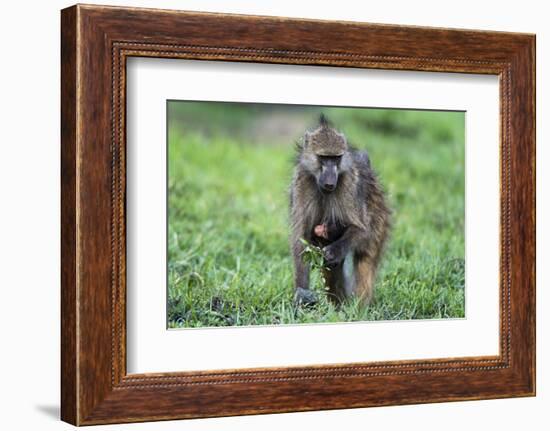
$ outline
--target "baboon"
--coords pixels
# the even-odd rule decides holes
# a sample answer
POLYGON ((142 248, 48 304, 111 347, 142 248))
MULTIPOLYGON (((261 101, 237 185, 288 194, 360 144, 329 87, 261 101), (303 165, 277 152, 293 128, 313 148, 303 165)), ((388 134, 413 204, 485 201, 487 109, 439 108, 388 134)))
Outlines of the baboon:
POLYGON ((299 144, 290 193, 291 248, 294 262, 295 300, 297 304, 309 306, 317 303, 317 297, 309 288, 309 264, 303 259, 304 246, 303 239, 322 248, 325 266, 324 275, 329 297, 336 304, 349 297, 357 296, 364 305, 372 301, 376 272, 390 227, 390 211, 387 205, 384 193, 373 169, 367 152, 358 150, 349 145, 345 135, 334 128, 325 116, 321 114, 317 128, 305 132, 303 139, 299 144))

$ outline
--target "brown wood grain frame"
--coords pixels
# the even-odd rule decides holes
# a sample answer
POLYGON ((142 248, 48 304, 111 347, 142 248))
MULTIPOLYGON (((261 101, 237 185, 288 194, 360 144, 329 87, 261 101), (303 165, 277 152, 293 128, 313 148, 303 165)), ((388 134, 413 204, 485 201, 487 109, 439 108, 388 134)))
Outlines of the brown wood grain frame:
POLYGON ((61 310, 61 416, 64 421, 77 425, 345 408, 535 395, 535 35, 384 25, 159 10, 77 5, 61 11, 61 123, 62 257, 61 310), (498 75, 500 79, 500 221, 500 278, 500 350, 498 356, 447 358, 439 359, 215 371, 144 374, 126 374, 126 243, 125 239, 126 151, 126 60, 132 56, 183 59, 335 66, 359 68, 469 73, 498 75))

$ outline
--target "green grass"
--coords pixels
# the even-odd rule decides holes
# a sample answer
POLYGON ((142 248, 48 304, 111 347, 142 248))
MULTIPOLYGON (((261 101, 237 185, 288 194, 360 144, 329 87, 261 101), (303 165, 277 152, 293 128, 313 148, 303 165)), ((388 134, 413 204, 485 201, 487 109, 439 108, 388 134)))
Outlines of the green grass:
MULTIPOLYGON (((260 325, 377 320, 449 318, 464 317, 464 113, 441 112, 328 108, 323 110, 357 147, 367 147, 373 164, 388 195, 393 213, 393 228, 377 281, 374 304, 362 308, 354 299, 336 308, 322 294, 320 303, 314 308, 302 309, 293 305, 292 266, 288 242, 288 189, 292 173, 293 143, 273 134, 250 133, 252 123, 281 115, 281 110, 241 105, 171 102, 169 108, 168 324, 170 328, 241 325, 260 325)), ((297 107, 292 113, 308 125, 320 110, 297 107)), ((312 287, 322 293, 323 288, 319 274, 312 274, 312 287)))

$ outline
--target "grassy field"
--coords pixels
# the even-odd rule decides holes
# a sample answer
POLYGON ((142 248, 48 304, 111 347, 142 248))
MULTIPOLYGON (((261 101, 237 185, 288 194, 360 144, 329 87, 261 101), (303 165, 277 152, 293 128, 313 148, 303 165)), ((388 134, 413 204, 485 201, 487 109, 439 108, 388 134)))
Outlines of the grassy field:
MULTIPOLYGON (((355 146, 368 149, 373 164, 388 195, 393 213, 393 229, 378 277, 374 303, 363 309, 353 300, 337 308, 322 295, 320 303, 310 310, 293 306, 292 266, 288 242, 288 189, 292 173, 293 141, 299 138, 305 127, 313 125, 320 109, 298 107, 288 110, 251 105, 169 102, 169 131, 168 326, 172 328, 241 325, 262 325, 375 320, 450 318, 464 317, 464 113, 393 110, 327 108, 322 110, 355 146)), ((312 274, 312 288, 322 292, 319 273, 312 274)))

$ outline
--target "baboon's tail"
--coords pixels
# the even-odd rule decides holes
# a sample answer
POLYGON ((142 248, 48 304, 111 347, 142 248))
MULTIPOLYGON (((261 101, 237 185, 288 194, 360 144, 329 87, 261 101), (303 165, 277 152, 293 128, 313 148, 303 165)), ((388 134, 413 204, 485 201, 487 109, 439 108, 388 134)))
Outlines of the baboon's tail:
POLYGON ((376 271, 376 265, 368 257, 362 256, 356 256, 354 260, 355 276, 355 293, 362 303, 366 305, 372 302, 374 294, 374 286, 376 271))

